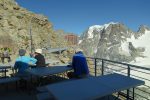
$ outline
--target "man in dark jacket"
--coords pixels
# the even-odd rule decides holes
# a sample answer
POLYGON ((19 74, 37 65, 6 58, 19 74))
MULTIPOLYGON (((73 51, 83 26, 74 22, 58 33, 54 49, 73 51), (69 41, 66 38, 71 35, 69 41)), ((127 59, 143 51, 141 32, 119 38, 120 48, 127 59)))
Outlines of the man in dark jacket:
POLYGON ((72 67, 74 70, 74 72, 72 73, 68 73, 68 77, 71 78, 83 78, 88 76, 89 75, 89 71, 87 63, 86 58, 83 53, 81 49, 77 49, 76 52, 77 53, 73 56, 72 61, 72 67))
POLYGON ((42 49, 36 49, 35 52, 35 54, 34 58, 37 59, 36 66, 37 67, 45 67, 46 66, 45 61, 45 59, 43 55, 42 54, 42 49))

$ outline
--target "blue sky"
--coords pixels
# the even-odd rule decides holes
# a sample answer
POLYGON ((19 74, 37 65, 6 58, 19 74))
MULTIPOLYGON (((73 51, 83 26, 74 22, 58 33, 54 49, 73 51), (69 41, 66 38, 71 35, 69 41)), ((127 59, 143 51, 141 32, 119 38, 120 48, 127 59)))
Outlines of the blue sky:
POLYGON ((73 33, 80 34, 86 30, 89 26, 96 25, 102 25, 111 22, 119 22, 123 23, 127 26, 134 31, 137 31, 139 26, 141 25, 145 25, 150 26, 150 8, 149 3, 150 5, 150 0, 16 0, 20 6, 21 6, 33 12, 47 16, 49 20, 53 25, 55 30, 56 29, 62 29, 67 32, 71 32, 73 33))

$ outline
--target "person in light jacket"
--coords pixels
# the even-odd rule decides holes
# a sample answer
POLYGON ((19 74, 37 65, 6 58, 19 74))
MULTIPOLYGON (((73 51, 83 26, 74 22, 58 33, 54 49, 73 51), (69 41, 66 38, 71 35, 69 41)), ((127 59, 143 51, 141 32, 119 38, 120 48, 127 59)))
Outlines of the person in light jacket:
POLYGON ((36 59, 29 56, 25 56, 26 52, 26 50, 22 49, 20 49, 19 52, 19 57, 16 59, 14 67, 15 70, 18 70, 17 73, 22 75, 26 74, 26 70, 30 67, 30 64, 34 64, 38 61, 36 59))

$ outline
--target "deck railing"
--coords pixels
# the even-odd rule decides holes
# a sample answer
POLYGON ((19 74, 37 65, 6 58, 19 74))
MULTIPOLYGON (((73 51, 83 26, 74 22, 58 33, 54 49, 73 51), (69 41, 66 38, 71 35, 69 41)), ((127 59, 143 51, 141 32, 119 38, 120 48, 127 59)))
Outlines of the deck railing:
POLYGON ((130 90, 132 89, 125 91, 123 91, 123 93, 128 95, 129 93, 129 95, 133 93, 134 90, 134 92, 133 96, 134 95, 133 99, 138 100, 150 100, 150 68, 148 68, 140 66, 130 64, 121 62, 115 61, 104 59, 99 58, 87 57, 87 59, 89 66, 90 70, 90 74, 95 75, 93 76, 107 75, 105 74, 116 73, 122 74, 124 75, 135 78, 145 81, 145 84, 141 86, 134 88, 136 89, 130 90))

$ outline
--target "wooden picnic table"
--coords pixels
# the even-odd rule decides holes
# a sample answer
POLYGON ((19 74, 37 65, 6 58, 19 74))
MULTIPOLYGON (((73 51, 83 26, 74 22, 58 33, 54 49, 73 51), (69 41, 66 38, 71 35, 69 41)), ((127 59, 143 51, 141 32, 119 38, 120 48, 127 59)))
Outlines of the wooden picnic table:
POLYGON ((6 75, 7 69, 11 69, 12 68, 10 64, 0 64, 0 70, 3 74, 4 71, 4 77, 6 77, 6 75))
POLYGON ((119 74, 113 73, 115 74, 111 74, 98 77, 91 77, 83 79, 76 80, 65 82, 58 83, 54 84, 51 84, 46 86, 50 94, 51 93, 54 97, 54 99, 59 100, 94 100, 105 96, 110 95, 113 93, 118 92, 124 90, 125 90, 139 86, 144 84, 144 81, 143 81, 133 78, 119 74))

